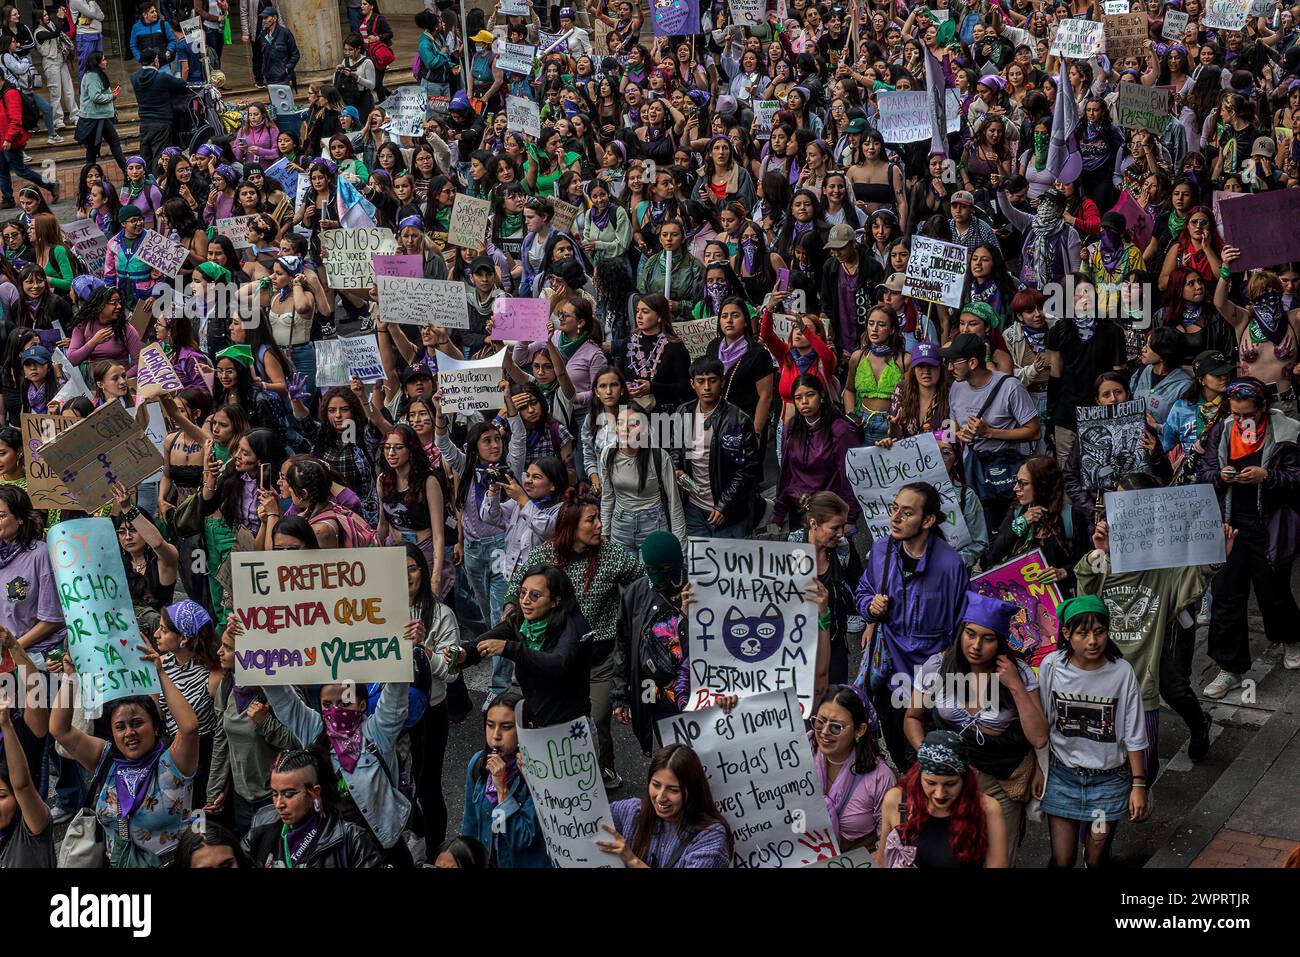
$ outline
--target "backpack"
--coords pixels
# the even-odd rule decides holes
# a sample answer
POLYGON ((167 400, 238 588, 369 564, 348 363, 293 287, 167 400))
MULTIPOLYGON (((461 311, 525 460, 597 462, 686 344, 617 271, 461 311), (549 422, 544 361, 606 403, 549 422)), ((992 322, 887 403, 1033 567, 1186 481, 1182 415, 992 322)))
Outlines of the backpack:
POLYGON ((22 106, 21 123, 22 127, 29 132, 36 131, 42 119, 42 115, 32 92, 21 89, 11 83, 5 82, 1 88, 4 95, 10 90, 17 90, 20 94, 22 106))
POLYGON ((345 507, 333 503, 330 509, 314 516, 309 520, 311 524, 326 520, 333 520, 337 522, 343 535, 343 540, 338 547, 342 548, 373 547, 376 543, 376 533, 364 519, 345 507))

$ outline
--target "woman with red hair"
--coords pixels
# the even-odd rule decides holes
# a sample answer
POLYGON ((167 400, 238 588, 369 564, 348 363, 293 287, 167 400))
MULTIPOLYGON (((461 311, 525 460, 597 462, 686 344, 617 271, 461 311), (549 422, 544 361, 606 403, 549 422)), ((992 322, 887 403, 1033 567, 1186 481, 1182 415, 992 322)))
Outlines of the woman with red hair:
POLYGON ((1181 267, 1195 271, 1208 283, 1214 281, 1221 265, 1221 245, 1211 209, 1203 205, 1194 207, 1189 211, 1185 223, 1166 253, 1160 276, 1159 287, 1163 291, 1170 288, 1170 280, 1175 269, 1181 267))
POLYGON ((1169 276, 1169 282, 1164 288, 1160 321, 1177 331, 1184 341, 1183 354, 1187 362, 1203 351, 1219 351, 1235 363, 1237 348, 1233 330, 1213 306, 1213 287, 1194 269, 1184 266, 1175 266, 1169 276))
POLYGON ((966 748, 961 736, 951 730, 929 731, 917 752, 917 761, 886 794, 882 806, 881 843, 876 857, 879 867, 947 868, 1007 867, 1007 836, 1005 823, 997 801, 980 790, 975 770, 968 764, 966 748))

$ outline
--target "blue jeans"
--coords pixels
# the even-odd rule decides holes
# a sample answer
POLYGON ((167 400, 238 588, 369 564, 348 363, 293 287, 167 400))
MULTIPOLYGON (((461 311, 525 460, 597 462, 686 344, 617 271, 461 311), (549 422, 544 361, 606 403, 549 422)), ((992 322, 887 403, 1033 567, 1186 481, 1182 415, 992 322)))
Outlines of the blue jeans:
POLYGON ((649 534, 657 530, 668 529, 662 506, 656 505, 639 511, 630 511, 616 506, 612 523, 611 537, 614 541, 635 553, 639 553, 639 546, 649 534))
POLYGON ((84 785, 79 765, 74 761, 59 755, 55 749, 55 740, 52 734, 45 738, 45 762, 40 779, 41 794, 43 798, 48 792, 48 782, 51 775, 55 777, 56 795, 56 806, 73 812, 83 804, 84 785))
POLYGON ((861 413, 864 419, 863 433, 864 445, 869 447, 877 444, 880 439, 886 437, 888 430, 888 412, 883 411, 865 411, 861 413))
POLYGON ((317 373, 316 352, 313 343, 308 342, 303 344, 291 346, 289 350, 295 371, 305 376, 305 387, 308 396, 314 396, 316 389, 316 377, 317 373))
POLYGON ((743 519, 733 524, 716 528, 708 522, 708 512, 690 502, 684 502, 684 507, 687 536, 696 537, 739 539, 747 536, 749 523, 748 519, 743 519))
POLYGON ((23 158, 23 151, 20 147, 3 152, 0 156, 0 196, 12 201, 13 197, 12 174, 16 174, 20 177, 37 184, 47 190, 53 189, 55 184, 44 179, 39 173, 32 169, 23 158))
MULTIPOLYGON (((505 546, 505 537, 503 533, 493 536, 465 541, 462 566, 487 629, 494 627, 501 616, 508 584, 500 572, 500 564, 505 546)), ((499 656, 493 659, 490 693, 487 700, 491 701, 509 689, 513 675, 513 662, 499 656)))
POLYGON ((49 101, 38 93, 32 91, 33 97, 44 119, 48 135, 54 135, 56 131, 55 126, 53 106, 49 101))

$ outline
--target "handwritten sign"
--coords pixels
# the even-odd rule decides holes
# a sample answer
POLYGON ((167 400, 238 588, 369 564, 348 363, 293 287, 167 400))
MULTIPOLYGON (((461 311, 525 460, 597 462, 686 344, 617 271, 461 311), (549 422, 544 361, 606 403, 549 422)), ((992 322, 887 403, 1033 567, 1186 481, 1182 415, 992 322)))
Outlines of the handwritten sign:
POLYGON ((1163 133, 1167 126, 1171 115, 1169 106, 1170 96, 1168 91, 1153 87, 1148 87, 1136 82, 1121 82, 1118 87, 1117 107, 1121 127, 1143 129, 1159 135, 1163 133))
POLYGON ((1223 518, 1214 487, 1207 483, 1180 486, 1105 493, 1106 515, 1110 530, 1110 554, 1112 571, 1119 573, 1223 563, 1225 559, 1225 541, 1222 526, 1223 518))
POLYGON ((765 6, 764 0, 728 0, 728 5, 733 23, 737 26, 744 27, 756 27, 762 25, 764 20, 765 6))
POLYGON ((290 167, 290 161, 286 158, 278 161, 265 169, 264 178, 269 179, 279 184, 285 193, 289 196, 296 197, 298 191, 301 174, 290 167))
POLYGON ((1130 9, 1130 5, 1129 0, 1104 0, 1103 5, 1103 11, 1105 15, 1127 14, 1130 9))
POLYGON ((476 250, 484 246, 491 207, 490 200, 471 197, 459 192, 454 198, 447 239, 447 244, 472 250, 476 250))
POLYGON ((1103 18, 1104 38, 1106 55, 1114 62, 1129 57, 1140 58, 1144 52, 1144 46, 1148 37, 1148 18, 1145 12, 1112 14, 1108 10, 1103 18))
POLYGON ((651 7, 653 35, 662 37, 685 36, 700 32, 700 5, 694 0, 655 0, 651 7))
POLYGON ((1173 40, 1180 40, 1186 31, 1190 17, 1186 12, 1171 10, 1165 10, 1162 26, 1162 39, 1173 40))
POLYGON ((21 425, 28 494, 34 508, 42 510, 51 509, 79 509, 80 507, 58 475, 52 472, 40 454, 41 447, 52 441, 81 421, 75 417, 21 413, 21 425))
POLYGON ((1300 189, 1280 189, 1261 193, 1233 195, 1230 200, 1218 203, 1216 212, 1225 242, 1238 247, 1242 255, 1230 265, 1236 271, 1272 266, 1300 259, 1300 229, 1289 228, 1261 229, 1261 224, 1295 224, 1300 222, 1300 189))
POLYGON ((321 232, 321 246, 328 284, 336 289, 367 289, 374 284, 375 276, 372 259, 377 254, 393 254, 396 250, 396 240, 391 230, 379 227, 361 227, 329 230, 321 232))
POLYGON ((816 562, 810 546, 780 542, 690 538, 688 571, 696 601, 691 607, 690 678, 689 710, 711 707, 722 696, 737 695, 743 698, 773 690, 794 689, 805 717, 811 712, 818 628, 816 605, 803 597, 816 575, 816 562))
POLYGON ((594 841, 612 837, 602 829, 613 821, 594 744, 596 730, 588 718, 580 717, 571 722, 539 728, 528 728, 524 722, 521 702, 516 711, 520 761, 524 779, 530 791, 548 854, 555 866, 565 868, 623 868, 621 859, 600 849, 594 841))
POLYGON ((532 99, 513 95, 507 97, 507 107, 508 129, 536 137, 541 135, 540 106, 532 99))
POLYGON ((559 199, 551 198, 551 204, 553 209, 552 228, 562 233, 568 233, 578 213, 578 207, 559 199))
POLYGON ((106 250, 108 238, 96 223, 89 219, 79 219, 72 222, 60 225, 75 254, 80 257, 92 274, 103 275, 106 250))
POLYGON ((178 275, 188 255, 186 247, 166 237, 154 230, 145 230, 142 240, 135 254, 136 258, 156 269, 165 276, 174 277, 178 275))
POLYGON ((1056 640, 1059 629, 1057 613, 1062 597, 1049 564, 1039 549, 1035 548, 970 580, 970 590, 1019 606, 1020 610, 1013 619, 1008 640, 1009 648, 1036 670, 1045 657, 1056 648, 1056 640))
POLYGON ((971 541, 959 500, 933 433, 926 433, 897 440, 888 450, 879 446, 849 449, 845 458, 846 474, 863 511, 862 520, 870 530, 870 539, 875 540, 890 533, 890 520, 895 496, 902 486, 915 482, 927 482, 939 490, 944 517, 942 525, 946 540, 958 550, 971 541))
MULTIPOLYGON (((857 847, 834 857, 804 865, 809 869, 856 869, 875 868, 875 861, 874 854, 865 847, 857 847)), ((949 11, 931 11, 931 13, 940 12, 946 15, 949 11)))
POLYGON ((83 511, 92 512, 113 500, 110 486, 119 481, 128 488, 133 488, 159 470, 163 463, 158 451, 128 410, 119 401, 112 401, 101 407, 41 449, 41 454, 52 473, 58 476, 83 511))
POLYGON ((465 284, 459 280, 415 279, 402 277, 376 276, 380 315, 385 322, 436 326, 445 328, 470 329, 465 284))
POLYGON ((550 315, 550 301, 546 299, 511 297, 499 297, 493 301, 493 322, 492 337, 495 341, 504 342, 513 341, 532 342, 544 339, 547 334, 547 325, 550 315))
POLYGON ((1103 23, 1075 18, 1060 21, 1054 34, 1049 52, 1053 55, 1069 59, 1091 59, 1101 51, 1104 41, 1103 23))
POLYGON ((365 383, 381 382, 386 378, 378 345, 376 333, 365 335, 323 340, 316 342, 317 362, 317 385, 326 388, 350 385, 352 379, 356 378, 365 383))
POLYGON ((180 391, 184 386, 165 353, 161 344, 155 342, 141 349, 139 355, 137 384, 139 397, 144 400, 155 398, 165 393, 170 394, 180 391))
POLYGON ((1252 0, 1209 0, 1201 19, 1201 24, 1204 28, 1231 31, 1241 30, 1247 21, 1252 0))
POLYGON ((500 387, 503 360, 507 352, 503 350, 491 356, 475 360, 458 360, 440 354, 438 360, 438 387, 441 394, 441 408, 444 413, 467 412, 500 408, 502 404, 502 395, 500 387))
POLYGON ((410 615, 405 578, 405 549, 394 547, 297 551, 233 552, 230 558, 235 612, 245 630, 236 643, 236 678, 239 685, 270 685, 412 681, 413 669, 410 647, 403 634, 410 615))
POLYGON ((714 339, 718 338, 718 317, 707 317, 674 323, 674 329, 685 346, 691 359, 698 358, 706 353, 709 345, 714 339))
POLYGON ((732 866, 736 868, 797 868, 835 857, 839 850, 819 782, 798 701, 792 688, 744 697, 728 714, 717 707, 688 712, 659 721, 660 736, 665 744, 685 744, 696 751, 705 770, 713 800, 732 831, 732 866))
POLYGON ((903 144, 931 139, 932 133, 932 117, 928 95, 923 91, 908 91, 904 92, 883 92, 876 95, 880 113, 877 124, 879 131, 887 143, 903 144))
POLYGON ((1082 406, 1077 409, 1077 439, 1082 451, 1080 473, 1083 487, 1097 493, 1113 489, 1121 476, 1131 472, 1148 470, 1146 456, 1141 444, 1146 427, 1146 404, 1143 398, 1108 406, 1082 406))
POLYGON ((390 255, 377 255, 372 258, 373 269, 377 279, 383 276, 394 277, 423 278, 423 256, 416 254, 394 254, 390 255))
POLYGON ((965 246, 919 236, 912 237, 912 251, 908 260, 902 292, 906 296, 955 308, 961 305, 969 252, 965 246))
POLYGON ((756 139, 765 140, 770 139, 772 128, 774 124, 776 114, 782 109, 782 103, 778 100, 753 101, 752 106, 754 114, 755 132, 756 139))
POLYGON ((524 17, 528 16, 529 7, 526 0, 501 0, 499 7, 500 12, 506 16, 519 16, 524 17))
POLYGON ((390 131, 396 136, 419 137, 423 135, 428 106, 428 94, 421 86, 409 85, 397 89, 381 104, 388 114, 390 131))
POLYGON ((531 72, 537 57, 537 45, 501 42, 497 54, 496 64, 501 70, 523 76, 528 76, 531 72))
POLYGON ((257 217, 251 215, 217 219, 215 223, 216 233, 229 237, 235 249, 250 248, 252 244, 248 237, 249 228, 255 221, 257 217))

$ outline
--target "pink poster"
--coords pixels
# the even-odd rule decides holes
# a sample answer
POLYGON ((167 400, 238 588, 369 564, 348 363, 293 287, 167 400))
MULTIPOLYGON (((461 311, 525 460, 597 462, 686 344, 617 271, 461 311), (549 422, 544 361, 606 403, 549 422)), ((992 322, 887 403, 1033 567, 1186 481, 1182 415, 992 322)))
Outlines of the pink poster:
POLYGON ((1130 238, 1139 251, 1144 250, 1151 238, 1154 228, 1154 218, 1135 201, 1129 193, 1124 192, 1112 210, 1121 213, 1125 218, 1128 227, 1130 238))
POLYGON ((547 323, 550 316, 550 299, 502 297, 493 301, 493 324, 491 339, 500 342, 534 342, 547 338, 547 323))
POLYGON ((1300 218, 1300 191, 1293 189, 1279 189, 1255 194, 1225 194, 1225 199, 1216 193, 1216 211, 1225 245, 1232 245, 1240 248, 1241 256, 1230 265, 1234 272, 1275 266, 1300 258, 1300 232, 1294 225, 1300 218), (1225 201, 1227 195, 1233 196, 1225 201))
POLYGON ((420 279, 424 278, 423 267, 423 257, 419 255, 374 255, 373 260, 374 271, 376 276, 400 277, 420 279))
POLYGON ((1051 571, 1040 550, 1036 549, 983 573, 970 581, 970 588, 978 593, 1020 606, 1021 611, 1013 620, 1009 646, 1036 670, 1048 653, 1055 649, 1058 630, 1057 609, 1062 600, 1059 588, 1053 579, 1044 580, 1051 571))

